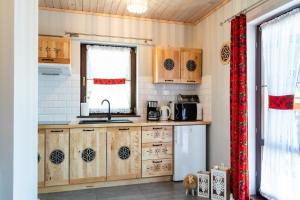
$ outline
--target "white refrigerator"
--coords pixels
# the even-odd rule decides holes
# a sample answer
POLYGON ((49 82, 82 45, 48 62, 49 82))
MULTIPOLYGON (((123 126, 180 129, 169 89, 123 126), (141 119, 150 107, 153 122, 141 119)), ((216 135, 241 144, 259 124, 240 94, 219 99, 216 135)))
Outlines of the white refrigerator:
POLYGON ((193 125, 189 126, 175 126, 174 131, 174 172, 173 181, 182 181, 186 175, 191 173, 196 175, 198 171, 202 171, 206 170, 206 125, 193 125))

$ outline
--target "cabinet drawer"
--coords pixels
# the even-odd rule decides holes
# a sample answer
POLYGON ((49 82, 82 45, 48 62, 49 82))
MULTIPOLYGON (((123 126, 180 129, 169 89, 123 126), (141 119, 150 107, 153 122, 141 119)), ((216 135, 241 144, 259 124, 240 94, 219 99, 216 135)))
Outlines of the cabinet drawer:
POLYGON ((172 142, 173 131, 172 126, 151 126, 147 127, 142 127, 142 143, 146 143, 161 142, 167 143, 168 142, 172 142))
POLYGON ((172 159, 163 159, 159 160, 152 160, 142 161, 142 177, 148 177, 163 176, 172 175, 173 173, 173 166, 172 159))
POLYGON ((142 160, 162 159, 166 159, 167 158, 172 159, 173 155, 173 152, 172 143, 147 143, 142 145, 142 160))

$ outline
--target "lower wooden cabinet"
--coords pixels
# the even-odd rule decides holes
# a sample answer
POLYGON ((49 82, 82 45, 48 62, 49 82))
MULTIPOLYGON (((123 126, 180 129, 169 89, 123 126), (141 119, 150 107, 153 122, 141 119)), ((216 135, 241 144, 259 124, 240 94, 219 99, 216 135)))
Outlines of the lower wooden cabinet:
POLYGON ((108 128, 107 131, 107 180, 114 180, 135 179, 141 177, 141 127, 124 127, 120 128, 108 128))
POLYGON ((142 130, 142 177, 146 178, 147 177, 165 176, 173 174, 173 130, 172 126, 151 126, 147 127, 143 127, 142 130))
POLYGON ((172 175, 173 173, 173 160, 171 159, 161 159, 159 160, 150 160, 142 161, 142 169, 143 177, 148 177, 163 176, 172 175))
POLYGON ((106 181, 106 128, 77 128, 75 129, 70 129, 70 184, 84 183, 91 182, 106 181))
POLYGON ((69 129, 46 129, 46 151, 45 182, 45 186, 51 186, 64 185, 69 184, 69 129))
POLYGON ((38 154, 37 158, 38 164, 38 186, 40 187, 44 187, 45 183, 45 130, 43 129, 39 129, 38 132, 38 154))

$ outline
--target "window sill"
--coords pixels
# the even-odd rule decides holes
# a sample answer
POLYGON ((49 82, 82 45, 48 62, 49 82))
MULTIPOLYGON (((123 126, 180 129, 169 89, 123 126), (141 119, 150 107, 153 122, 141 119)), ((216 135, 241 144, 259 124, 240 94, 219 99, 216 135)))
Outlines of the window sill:
MULTIPOLYGON (((134 114, 111 114, 112 119, 113 118, 115 117, 120 118, 125 117, 123 118, 134 117, 141 117, 140 115, 134 114)), ((91 114, 88 116, 77 116, 77 118, 103 118, 107 117, 107 114, 91 114)))

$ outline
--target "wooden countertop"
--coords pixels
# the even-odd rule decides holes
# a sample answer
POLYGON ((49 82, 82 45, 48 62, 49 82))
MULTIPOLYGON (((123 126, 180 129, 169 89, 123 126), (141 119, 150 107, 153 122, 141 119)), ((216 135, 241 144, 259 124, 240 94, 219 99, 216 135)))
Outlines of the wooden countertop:
POLYGON ((78 124, 78 122, 74 122, 67 125, 50 125, 52 124, 46 125, 39 125, 38 128, 41 129, 52 129, 56 128, 61 129, 67 128, 65 129, 74 128, 88 128, 86 127, 93 128, 97 128, 116 127, 127 127, 146 126, 168 126, 166 125, 174 126, 193 125, 208 125, 212 122, 206 121, 135 121, 137 122, 129 123, 109 123, 89 124, 78 124))

